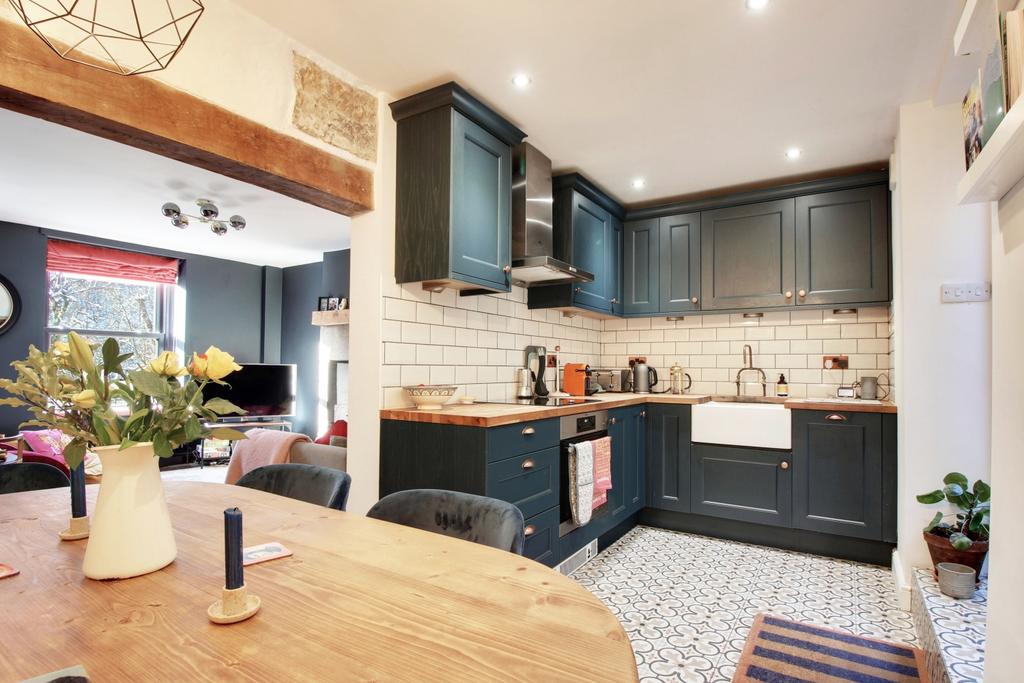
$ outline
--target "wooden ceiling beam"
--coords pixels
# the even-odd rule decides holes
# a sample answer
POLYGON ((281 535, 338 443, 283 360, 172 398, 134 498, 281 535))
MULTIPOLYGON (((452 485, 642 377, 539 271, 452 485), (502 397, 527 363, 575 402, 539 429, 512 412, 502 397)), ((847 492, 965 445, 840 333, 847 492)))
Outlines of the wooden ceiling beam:
POLYGON ((0 20, 0 107, 27 114, 196 166, 338 213, 353 216, 373 209, 373 171, 155 80, 139 76, 125 77, 59 58, 23 25, 0 20))

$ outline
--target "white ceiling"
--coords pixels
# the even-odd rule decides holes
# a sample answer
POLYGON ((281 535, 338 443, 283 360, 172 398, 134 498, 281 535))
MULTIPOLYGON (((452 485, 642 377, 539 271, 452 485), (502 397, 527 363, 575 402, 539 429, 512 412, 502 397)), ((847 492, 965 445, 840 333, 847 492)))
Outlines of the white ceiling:
POLYGON ((622 201, 630 203, 888 159, 895 134, 898 104, 929 99, 947 51, 962 0, 775 0, 760 14, 746 11, 743 0, 519 0, 501 3, 476 0, 304 0, 300 6, 275 0, 235 0, 243 6, 379 90, 401 97, 453 78, 492 105, 528 133, 531 141, 552 158, 556 170, 579 169, 622 201), (533 76, 533 85, 518 92, 509 81, 520 70, 533 76), (787 162, 783 152, 793 145, 804 149, 803 158, 787 162), (633 176, 645 176, 648 186, 639 192, 629 186, 633 176))
POLYGON ((261 265, 288 266, 322 260, 322 252, 350 247, 350 222, 348 218, 218 174, 48 122, 0 109, 0 149, 5 163, 0 164, 0 220, 261 265), (245 230, 218 237, 198 221, 183 230, 174 228, 160 212, 163 202, 174 201, 186 213, 197 214, 195 198, 209 198, 218 205, 222 218, 239 213, 249 222, 245 230))

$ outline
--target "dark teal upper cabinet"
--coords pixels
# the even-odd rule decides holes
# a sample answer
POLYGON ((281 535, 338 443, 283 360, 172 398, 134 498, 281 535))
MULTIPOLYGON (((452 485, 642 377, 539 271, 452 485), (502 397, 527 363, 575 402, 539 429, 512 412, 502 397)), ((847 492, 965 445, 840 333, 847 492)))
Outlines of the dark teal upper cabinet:
POLYGON ((659 309, 659 219, 648 219, 646 220, 626 222, 623 232, 623 274, 622 278, 623 310, 624 314, 656 313, 659 309))
POLYGON ((524 133, 488 108, 455 83, 449 83, 391 104, 393 117, 397 121, 396 274, 397 283, 417 282, 470 290, 509 291, 511 251, 511 148, 525 137, 524 133))
POLYGON ((773 307, 794 305, 794 261, 794 198, 702 212, 701 218, 701 261, 703 310, 711 310, 773 307))
POLYGON ((598 314, 605 317, 623 313, 621 280, 623 241, 622 207, 582 176, 574 173, 553 178, 554 202, 553 211, 554 233, 554 256, 594 275, 594 281, 533 287, 528 290, 528 305, 530 309, 549 308, 598 314))
POLYGON ((699 212, 659 218, 659 231, 660 253, 658 270, 660 286, 659 311, 665 313, 678 313, 699 310, 701 305, 700 260, 701 220, 699 212))
POLYGON ((796 197, 796 276, 797 304, 830 304, 887 301, 890 297, 888 193, 884 186, 874 186, 796 197))

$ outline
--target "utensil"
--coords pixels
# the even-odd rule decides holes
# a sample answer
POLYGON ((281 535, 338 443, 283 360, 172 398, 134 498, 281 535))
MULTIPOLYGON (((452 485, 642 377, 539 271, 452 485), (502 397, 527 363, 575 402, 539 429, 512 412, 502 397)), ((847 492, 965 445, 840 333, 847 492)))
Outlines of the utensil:
POLYGON ((653 368, 644 363, 636 363, 633 368, 633 393, 642 394, 646 394, 651 392, 651 388, 657 384, 658 380, 657 371, 653 368))
POLYGON ((402 388, 418 409, 427 410, 440 410, 443 406, 456 392, 459 387, 452 385, 419 385, 415 386, 406 386, 402 388))
POLYGON ((942 593, 956 599, 968 599, 972 597, 976 589, 976 573, 974 569, 965 565, 956 563, 938 563, 936 566, 939 588, 942 593))
POLYGON ((516 399, 529 399, 533 397, 533 374, 528 367, 516 368, 516 382, 517 386, 516 395, 516 399))

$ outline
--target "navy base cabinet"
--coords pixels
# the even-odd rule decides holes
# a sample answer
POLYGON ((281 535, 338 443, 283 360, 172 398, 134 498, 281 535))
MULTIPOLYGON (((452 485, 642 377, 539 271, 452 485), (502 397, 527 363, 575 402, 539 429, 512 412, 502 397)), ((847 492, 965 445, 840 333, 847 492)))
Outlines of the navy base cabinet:
POLYGON ((791 470, 789 466, 790 452, 786 451, 701 444, 692 444, 691 491, 691 512, 711 516, 770 525, 787 527, 791 525, 793 500, 791 470))
POLYGON ((648 484, 647 507, 677 512, 690 512, 690 491, 691 407, 687 405, 651 404, 647 408, 647 469, 646 473, 648 484))

